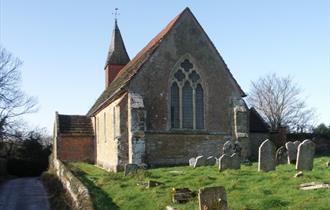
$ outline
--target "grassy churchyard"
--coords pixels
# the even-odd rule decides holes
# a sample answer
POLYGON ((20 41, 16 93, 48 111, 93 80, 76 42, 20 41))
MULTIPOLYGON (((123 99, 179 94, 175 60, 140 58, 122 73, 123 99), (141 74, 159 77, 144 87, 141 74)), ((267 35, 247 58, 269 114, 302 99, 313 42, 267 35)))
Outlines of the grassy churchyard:
POLYGON ((271 209, 295 209, 299 210, 306 209, 330 209, 330 189, 321 189, 304 191, 299 189, 299 184, 310 182, 321 182, 330 183, 330 169, 325 166, 330 157, 318 157, 314 159, 314 167, 313 171, 306 171, 302 177, 294 178, 296 171, 294 165, 281 165, 277 166, 276 171, 266 173, 257 171, 257 162, 250 166, 242 165, 240 170, 227 170, 223 172, 219 172, 216 166, 207 166, 195 168, 195 169, 188 166, 159 168, 140 171, 136 174, 125 177, 122 173, 111 173, 89 164, 83 163, 69 163, 68 165, 74 173, 89 189, 93 201, 95 205, 96 209, 151 210, 165 209, 168 204, 180 210, 193 210, 198 209, 198 196, 194 197, 190 202, 183 204, 171 204, 171 194, 172 188, 186 187, 198 193, 199 188, 206 186, 224 186, 226 190, 229 207, 231 209, 258 209, 262 210, 271 209), (146 188, 142 183, 149 180, 154 180, 163 184, 152 188, 146 188))

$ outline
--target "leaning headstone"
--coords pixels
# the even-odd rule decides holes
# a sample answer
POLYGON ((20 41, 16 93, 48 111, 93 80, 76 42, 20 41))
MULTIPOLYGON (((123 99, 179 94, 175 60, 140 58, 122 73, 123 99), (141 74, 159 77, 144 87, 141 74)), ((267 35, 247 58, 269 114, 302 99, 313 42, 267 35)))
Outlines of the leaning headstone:
POLYGON ((296 162, 297 154, 297 150, 298 146, 296 142, 294 145, 294 143, 290 141, 286 143, 285 146, 287 150, 288 156, 288 161, 287 159, 288 164, 294 164, 296 162))
POLYGON ((223 154, 219 159, 219 170, 220 172, 231 168, 231 156, 227 155, 228 154, 223 154))
POLYGON ((211 166, 216 164, 216 158, 212 156, 209 156, 207 159, 207 165, 210 165, 211 166))
POLYGON ((241 163, 240 159, 240 155, 237 153, 235 153, 231 155, 231 169, 240 169, 240 161, 241 163))
POLYGON ((282 146, 278 148, 276 152, 276 163, 277 165, 282 164, 287 164, 288 160, 287 149, 283 146, 282 146))
POLYGON ((193 157, 189 159, 189 166, 193 167, 195 164, 196 160, 197 159, 193 157))
POLYGON ((315 143, 308 139, 306 140, 305 140, 300 144, 298 148, 298 152, 296 164, 296 169, 299 170, 312 170, 313 168, 313 161, 315 150, 315 143))
POLYGON ((128 176, 127 175, 136 173, 139 167, 137 164, 125 164, 124 172, 124 176, 128 176))
POLYGON ((199 200, 199 210, 206 210, 204 209, 211 210, 228 210, 227 198, 225 190, 225 188, 221 186, 217 187, 209 187, 200 189, 199 192, 198 198, 199 200))
POLYGON ((223 154, 229 155, 229 156, 233 154, 235 152, 234 149, 234 143, 233 145, 232 141, 227 141, 223 146, 223 154))
POLYGON ((266 172, 270 171, 275 170, 276 165, 275 160, 275 147, 273 143, 268 139, 261 144, 259 148, 258 167, 258 171, 262 171, 266 172))
POLYGON ((207 164, 207 158, 204 156, 200 156, 196 157, 196 162, 195 160, 194 168, 201 166, 206 166, 207 164))

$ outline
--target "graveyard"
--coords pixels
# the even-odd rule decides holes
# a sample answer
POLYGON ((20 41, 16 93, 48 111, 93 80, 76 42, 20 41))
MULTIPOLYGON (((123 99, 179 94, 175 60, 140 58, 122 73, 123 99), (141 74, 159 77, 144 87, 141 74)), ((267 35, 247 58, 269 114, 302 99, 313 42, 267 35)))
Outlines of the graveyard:
POLYGON ((330 205, 330 189, 300 190, 300 184, 313 182, 330 183, 330 176, 329 169, 326 165, 329 160, 328 156, 320 156, 313 159, 313 170, 304 170, 302 176, 294 177, 297 172, 294 164, 285 164, 277 165, 276 169, 268 172, 258 171, 258 161, 251 164, 241 164, 240 169, 228 169, 220 172, 217 165, 195 167, 187 166, 168 167, 139 170, 134 174, 124 176, 124 172, 116 173, 109 172, 90 164, 78 162, 72 162, 67 165, 89 190, 93 203, 97 209, 142 209, 146 210, 165 209, 169 206, 179 210, 191 210, 198 209, 198 192, 201 187, 223 186, 226 190, 228 206, 231 209, 327 209, 330 205), (172 203, 172 193, 174 188, 187 188, 192 191, 191 197, 188 202, 182 203, 172 203))

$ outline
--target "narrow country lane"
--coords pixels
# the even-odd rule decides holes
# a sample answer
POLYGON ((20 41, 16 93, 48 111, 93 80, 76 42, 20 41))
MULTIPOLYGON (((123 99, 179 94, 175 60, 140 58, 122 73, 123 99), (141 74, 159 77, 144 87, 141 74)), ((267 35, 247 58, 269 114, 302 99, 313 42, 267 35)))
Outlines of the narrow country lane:
POLYGON ((47 194, 45 189, 38 177, 31 177, 27 178, 21 178, 10 180, 0 185, 0 210, 49 210, 49 206, 47 194))

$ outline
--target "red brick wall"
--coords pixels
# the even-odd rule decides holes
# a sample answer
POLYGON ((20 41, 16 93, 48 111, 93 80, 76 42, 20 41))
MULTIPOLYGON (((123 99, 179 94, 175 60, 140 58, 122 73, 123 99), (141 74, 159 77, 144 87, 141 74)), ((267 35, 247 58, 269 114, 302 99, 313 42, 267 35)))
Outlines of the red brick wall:
POLYGON ((107 88, 110 84, 115 78, 120 71, 125 65, 107 65, 107 67, 105 69, 105 87, 107 88))
POLYGON ((58 136, 57 146, 58 158, 59 159, 63 161, 80 161, 94 163, 94 148, 93 137, 91 136, 58 136))

